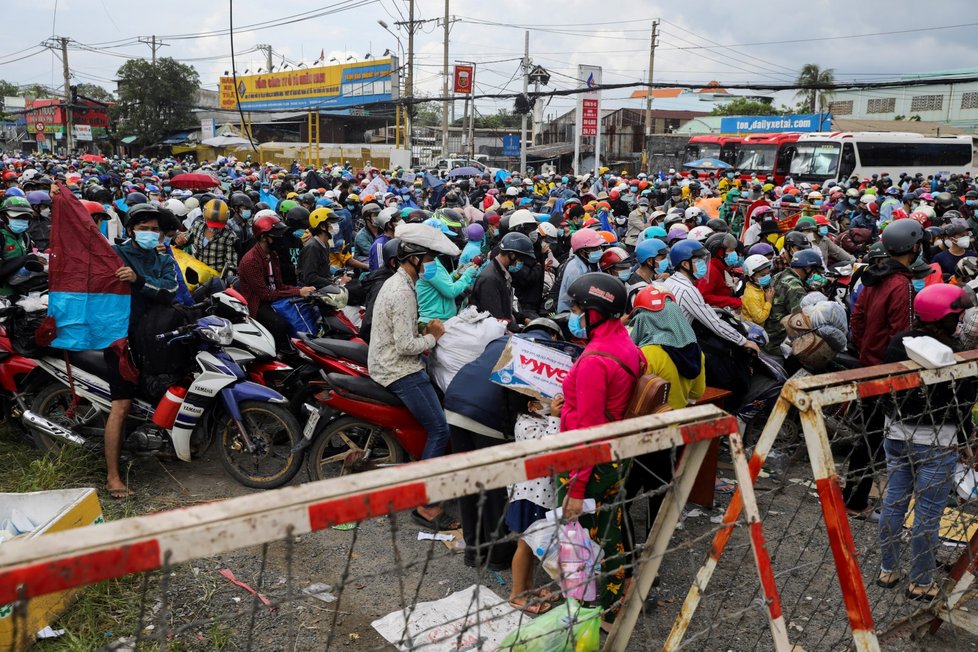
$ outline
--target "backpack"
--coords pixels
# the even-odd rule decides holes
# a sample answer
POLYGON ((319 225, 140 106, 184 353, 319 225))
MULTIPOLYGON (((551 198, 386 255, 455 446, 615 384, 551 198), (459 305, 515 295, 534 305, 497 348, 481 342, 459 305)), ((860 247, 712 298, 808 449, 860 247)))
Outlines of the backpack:
MULTIPOLYGON (((643 373, 638 374, 616 356, 610 353, 599 351, 585 351, 582 356, 594 355, 612 359, 636 381, 631 397, 622 418, 627 419, 654 414, 670 410, 668 399, 670 383, 655 375, 643 373)), ((614 420, 606 408, 605 414, 609 421, 614 420)), ((642 372, 645 372, 645 364, 643 360, 642 372)))

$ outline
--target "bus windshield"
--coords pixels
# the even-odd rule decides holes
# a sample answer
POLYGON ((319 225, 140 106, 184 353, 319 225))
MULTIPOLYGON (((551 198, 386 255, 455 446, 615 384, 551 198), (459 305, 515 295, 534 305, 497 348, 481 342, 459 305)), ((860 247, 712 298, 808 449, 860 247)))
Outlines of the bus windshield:
POLYGON ((789 170, 791 177, 815 176, 820 177, 835 177, 839 159, 840 147, 839 143, 796 143, 794 149, 789 170))
POLYGON ((689 162, 700 159, 709 158, 719 159, 721 148, 719 144, 711 143, 690 143, 686 145, 685 154, 685 158, 684 162, 689 162))
POLYGON ((744 143, 740 147, 734 167, 743 171, 773 171, 777 152, 777 146, 773 145, 754 145, 744 143))

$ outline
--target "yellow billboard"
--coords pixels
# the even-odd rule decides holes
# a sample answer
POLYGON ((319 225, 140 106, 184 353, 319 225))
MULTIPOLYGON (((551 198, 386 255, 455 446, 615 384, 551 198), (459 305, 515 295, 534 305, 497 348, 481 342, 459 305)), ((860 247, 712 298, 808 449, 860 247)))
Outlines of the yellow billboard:
POLYGON ((346 108, 379 102, 389 102, 398 98, 396 58, 383 59, 237 77, 237 90, 234 77, 220 77, 220 109, 225 110, 237 110, 239 102, 242 110, 305 110, 346 108))

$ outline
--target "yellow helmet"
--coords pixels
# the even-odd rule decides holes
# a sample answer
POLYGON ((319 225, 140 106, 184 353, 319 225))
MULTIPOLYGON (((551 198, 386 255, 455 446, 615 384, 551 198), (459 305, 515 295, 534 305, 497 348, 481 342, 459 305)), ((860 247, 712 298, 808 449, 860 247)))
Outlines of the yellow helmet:
POLYGON ((294 192, 290 192, 286 195, 286 199, 295 199, 298 197, 298 193, 293 191, 294 192))
POLYGON ((352 202, 359 203, 360 199, 358 195, 354 193, 350 193, 349 195, 348 193, 346 200, 352 202))
POLYGON ((339 221, 339 219, 329 207, 319 207, 312 212, 309 217, 310 230, 316 230, 322 223, 330 221, 339 221))
POLYGON ((228 207, 225 201, 215 198, 206 202, 202 210, 202 214, 208 225, 215 224, 219 228, 227 222, 228 218, 228 207))

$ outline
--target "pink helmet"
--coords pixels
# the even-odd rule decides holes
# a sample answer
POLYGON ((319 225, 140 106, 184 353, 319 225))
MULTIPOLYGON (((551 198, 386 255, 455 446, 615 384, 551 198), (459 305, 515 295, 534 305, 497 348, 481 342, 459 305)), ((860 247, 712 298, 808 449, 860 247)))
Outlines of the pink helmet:
POLYGON ((594 248, 604 246, 606 243, 605 239, 598 234, 596 230, 584 228, 577 231, 571 236, 571 248, 572 252, 576 252, 582 249, 594 248))
POLYGON ((958 314, 972 306, 972 301, 960 286, 943 283, 936 283, 926 287, 917 294, 914 299, 914 310, 919 320, 927 323, 936 322, 951 314, 958 314))

